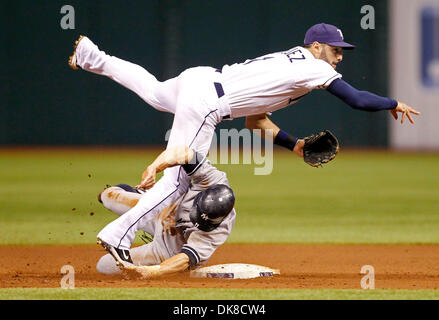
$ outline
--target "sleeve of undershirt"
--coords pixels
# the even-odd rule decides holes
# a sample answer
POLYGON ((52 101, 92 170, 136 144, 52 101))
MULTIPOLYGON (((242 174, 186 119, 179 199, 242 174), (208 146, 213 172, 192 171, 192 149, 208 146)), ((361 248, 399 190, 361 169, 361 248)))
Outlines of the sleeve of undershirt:
POLYGON ((343 80, 341 79, 337 79, 331 83, 331 84, 327 89, 327 91, 336 96, 350 106, 355 109, 367 111, 372 112, 377 111, 394 109, 397 106, 398 102, 392 98, 382 97, 374 94, 367 91, 360 91, 356 89, 343 80))
POLYGON ((204 162, 206 160, 206 156, 204 156, 200 154, 197 152, 196 151, 193 157, 189 162, 189 163, 182 165, 183 168, 188 175, 189 176, 193 175, 200 167, 204 162))

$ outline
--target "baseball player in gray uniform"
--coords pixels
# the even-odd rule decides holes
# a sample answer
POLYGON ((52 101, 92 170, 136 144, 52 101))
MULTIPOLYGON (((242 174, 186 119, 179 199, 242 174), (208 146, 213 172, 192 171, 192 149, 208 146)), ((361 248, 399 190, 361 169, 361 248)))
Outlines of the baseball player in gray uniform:
MULTIPOLYGON (((229 120, 240 117, 246 117, 246 126, 250 129, 261 129, 266 139, 272 139, 274 143, 294 151, 298 156, 303 156, 304 139, 297 138, 280 129, 268 118, 267 114, 295 103, 315 89, 323 89, 339 98, 353 108, 365 111, 389 110, 396 120, 401 112, 401 123, 406 118, 413 123, 412 115, 420 113, 405 104, 391 98, 381 97, 366 91, 360 91, 349 85, 336 70, 337 65, 343 60, 343 49, 352 50, 354 46, 344 41, 343 34, 339 28, 328 24, 316 24, 307 31, 303 45, 285 51, 272 53, 240 63, 224 66, 220 69, 209 67, 201 67, 189 68, 175 78, 160 82, 155 77, 142 67, 107 54, 99 49, 89 38, 82 36, 76 41, 74 53, 69 60, 69 65, 75 69, 79 68, 100 75, 106 76, 136 93, 146 102, 156 109, 174 114, 172 129, 168 142, 168 148, 183 145, 192 149, 203 156, 207 154, 216 125, 223 120, 229 120)), ((159 212, 167 207, 187 191, 190 179, 180 166, 165 169, 164 175, 132 209, 106 226, 97 236, 116 249, 129 249, 137 231, 147 224, 154 216, 153 212, 159 212)), ((142 180, 139 187, 146 187, 146 181, 142 180)), ((143 178, 148 174, 145 170, 143 178)))
MULTIPOLYGON (((135 272, 144 278, 159 276, 182 271, 202 265, 209 259, 216 249, 226 241, 232 230, 235 222, 236 213, 233 208, 235 200, 234 194, 230 187, 225 173, 212 166, 208 160, 187 147, 168 148, 149 166, 150 170, 147 179, 152 186, 155 181, 155 174, 165 169, 182 164, 183 168, 192 181, 187 192, 145 225, 143 229, 153 236, 153 241, 147 244, 127 250, 116 249, 103 242, 101 243, 110 253, 102 257, 97 264, 97 269, 100 273, 109 274, 117 274, 127 270, 135 272)), ((123 215, 141 199, 146 193, 124 184, 110 187, 100 193, 99 200, 105 207, 119 215, 123 215)))

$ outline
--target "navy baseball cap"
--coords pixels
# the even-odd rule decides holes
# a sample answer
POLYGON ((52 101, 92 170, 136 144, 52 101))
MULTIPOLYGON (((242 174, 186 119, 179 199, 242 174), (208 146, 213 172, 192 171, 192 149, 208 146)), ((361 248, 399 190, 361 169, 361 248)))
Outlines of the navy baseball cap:
POLYGON ((305 36, 304 42, 305 46, 311 44, 316 41, 320 43, 327 44, 332 46, 341 47, 348 50, 356 47, 348 43, 344 42, 343 34, 341 30, 335 26, 329 24, 321 23, 322 24, 317 24, 308 29, 305 36))

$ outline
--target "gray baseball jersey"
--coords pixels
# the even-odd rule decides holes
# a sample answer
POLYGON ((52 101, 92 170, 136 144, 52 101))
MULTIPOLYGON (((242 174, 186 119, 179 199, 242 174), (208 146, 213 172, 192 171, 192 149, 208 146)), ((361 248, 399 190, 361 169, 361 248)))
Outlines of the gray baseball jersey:
MULTIPOLYGON (((229 185, 226 174, 211 165, 210 161, 204 158, 201 162, 193 166, 193 171, 188 173, 192 180, 188 192, 178 199, 178 206, 175 212, 175 235, 163 231, 162 222, 159 215, 148 223, 144 230, 155 237, 152 242, 141 246, 129 249, 134 265, 155 265, 179 253, 184 253, 188 255, 191 268, 195 268, 206 263, 218 247, 227 240, 233 228, 237 216, 234 208, 217 228, 209 232, 199 230, 190 220, 189 215, 193 207, 193 201, 197 194, 216 184, 222 184, 229 185)), ((101 195, 104 206, 111 210, 117 207, 120 211, 120 202, 123 201, 127 211, 129 208, 128 203, 136 204, 136 200, 148 194, 140 194, 126 191, 118 187, 112 187, 105 190, 101 195)), ((99 272, 107 274, 121 273, 114 260, 109 254, 100 259, 97 266, 99 272)))
POLYGON ((189 256, 191 266, 197 266, 205 263, 217 248, 225 242, 230 234, 234 225, 236 214, 234 209, 222 222, 217 228, 209 232, 202 231, 195 227, 188 216, 193 208, 193 201, 197 194, 205 190, 210 186, 217 184, 223 184, 229 186, 229 183, 226 174, 211 165, 211 163, 206 158, 193 173, 189 173, 192 179, 192 182, 187 193, 183 197, 182 201, 177 210, 176 215, 176 226, 177 230, 183 237, 185 242, 181 250, 189 256))

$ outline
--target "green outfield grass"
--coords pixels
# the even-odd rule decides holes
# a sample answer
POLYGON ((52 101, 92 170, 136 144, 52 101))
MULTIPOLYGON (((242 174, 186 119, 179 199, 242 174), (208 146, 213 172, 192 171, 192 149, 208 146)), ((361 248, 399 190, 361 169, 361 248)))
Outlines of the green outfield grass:
MULTIPOLYGON (((234 231, 228 241, 234 243, 439 243, 439 154, 427 153, 355 152, 342 150, 336 160, 322 168, 312 168, 290 153, 276 152, 272 174, 265 176, 255 176, 253 165, 218 165, 228 173, 231 185, 237 196, 236 207, 238 215, 234 231)), ((97 232, 116 217, 97 202, 97 194, 108 184, 126 183, 135 185, 147 164, 157 155, 159 151, 109 150, 105 149, 85 150, 51 150, 40 152, 12 152, 0 149, 0 231, 0 245, 31 245, 94 244, 97 232)), ((164 289, 155 288, 135 289, 90 289, 78 288, 74 290, 13 288, 0 290, 0 299, 201 299, 268 299, 272 300, 319 299, 439 299, 438 290, 310 290, 164 289)))
MULTIPOLYGON (((253 165, 218 165, 221 169, 226 171, 237 197, 236 206, 238 215, 234 231, 229 239, 229 243, 264 243, 268 242, 287 243, 439 243, 439 154, 402 154, 386 152, 342 152, 335 161, 322 168, 313 168, 306 165, 298 158, 288 153, 276 152, 272 174, 265 176, 255 176, 253 165)), ((97 194, 108 184, 126 183, 134 185, 138 183, 142 171, 158 152, 121 150, 113 151, 100 150, 62 151, 11 153, 0 150, 0 201, 1 205, 0 222, 0 245, 16 244, 29 245, 54 244, 93 244, 97 233, 116 216, 97 203, 97 194)))
POLYGON ((17 288, 11 289, 0 289, 0 300, 111 300, 115 299, 120 300, 228 300, 439 300, 439 290, 360 290, 326 289, 321 290, 311 289, 192 289, 160 288, 135 288, 113 289, 89 288, 61 289, 33 288, 29 289, 17 288))

